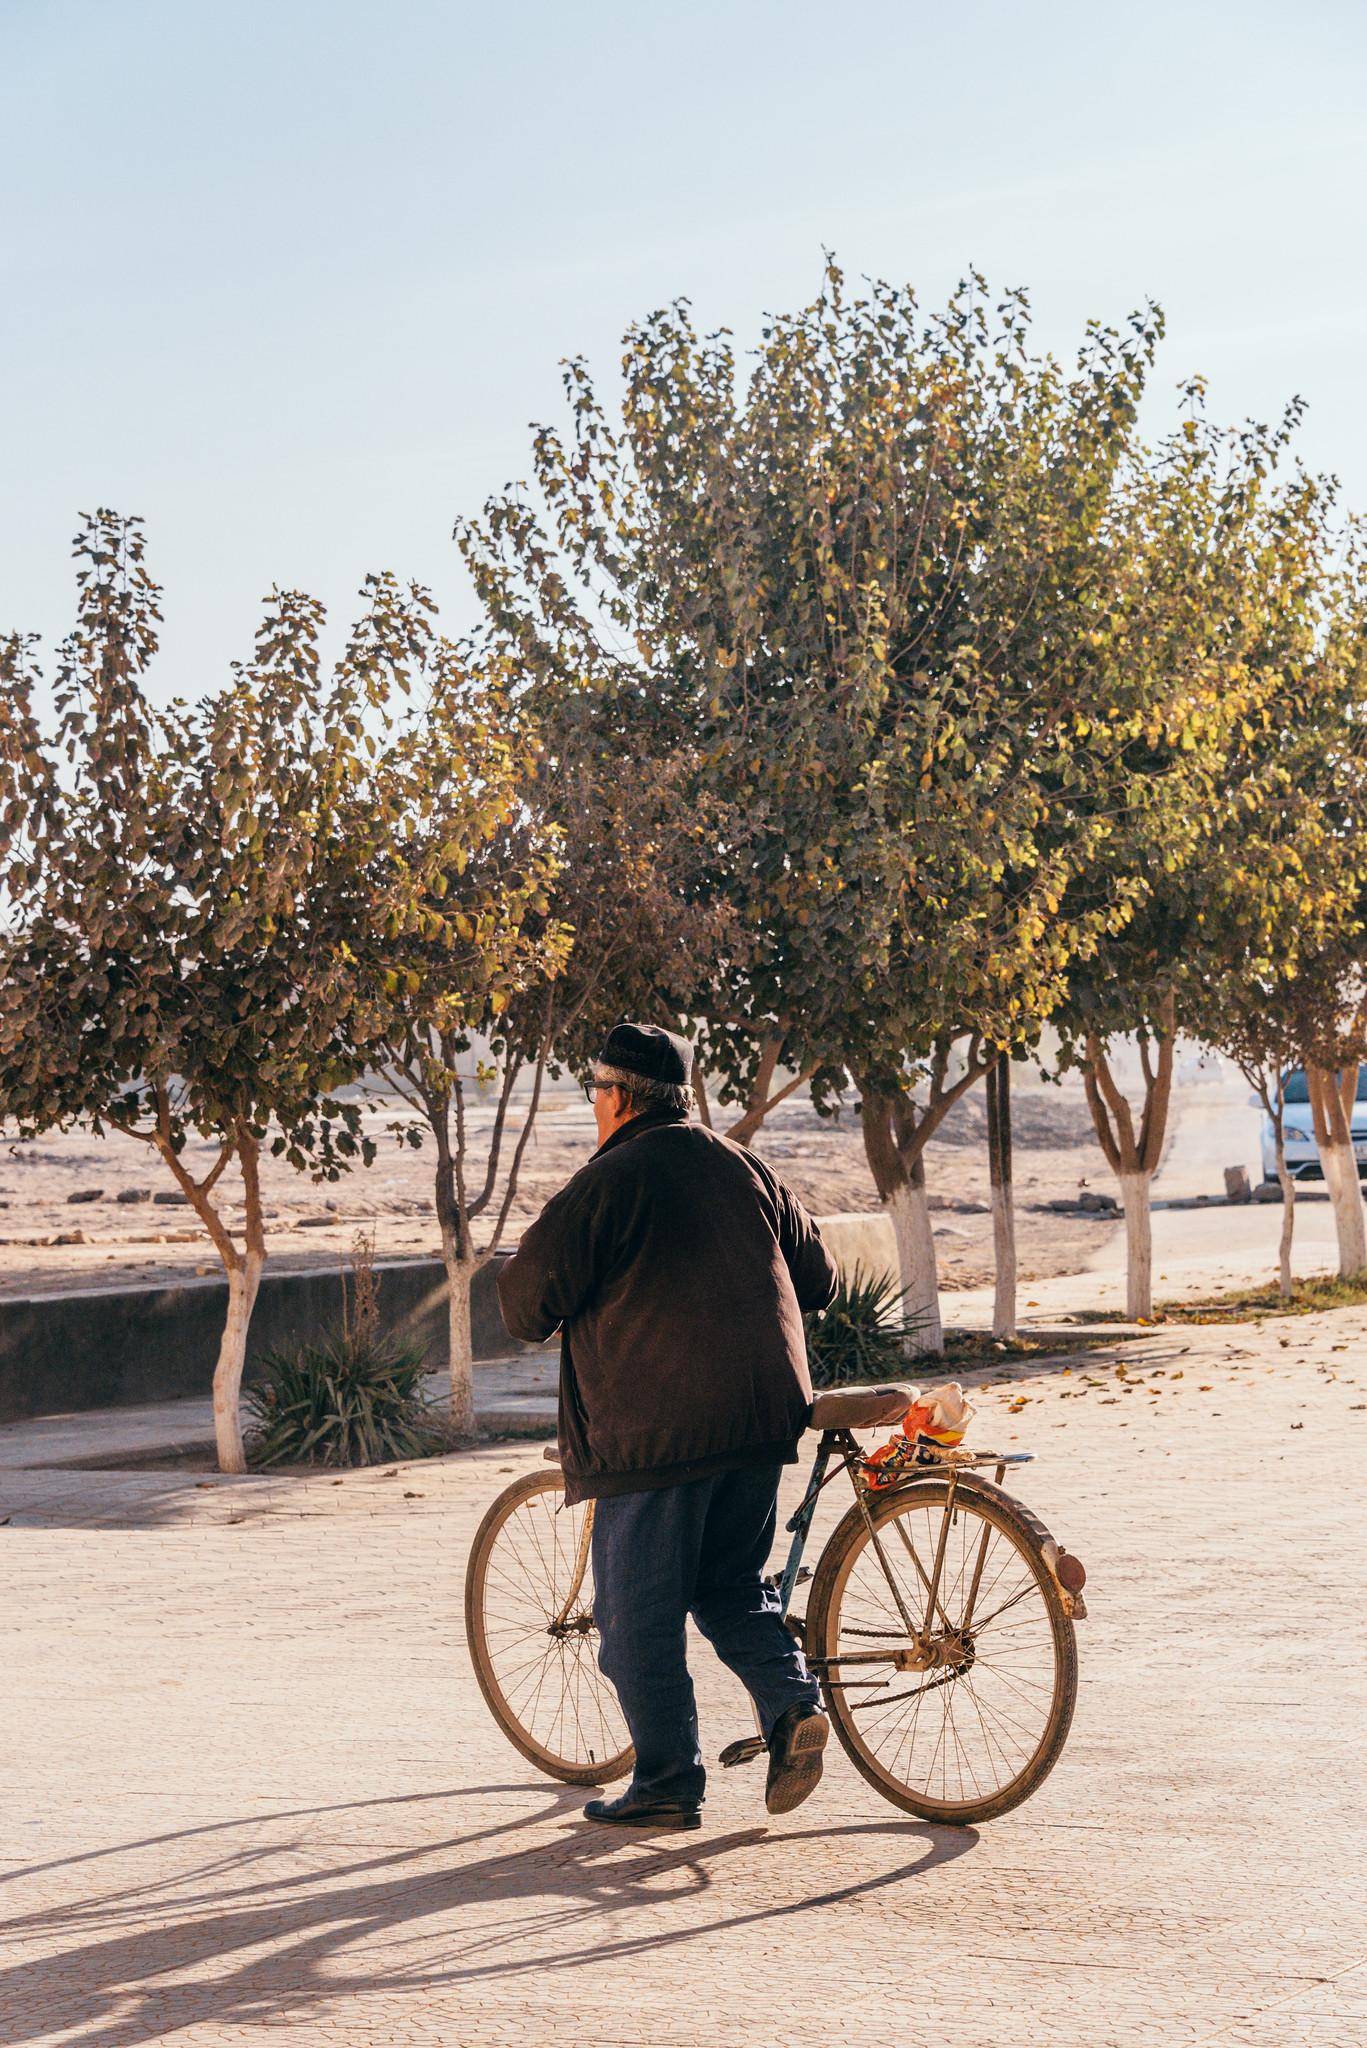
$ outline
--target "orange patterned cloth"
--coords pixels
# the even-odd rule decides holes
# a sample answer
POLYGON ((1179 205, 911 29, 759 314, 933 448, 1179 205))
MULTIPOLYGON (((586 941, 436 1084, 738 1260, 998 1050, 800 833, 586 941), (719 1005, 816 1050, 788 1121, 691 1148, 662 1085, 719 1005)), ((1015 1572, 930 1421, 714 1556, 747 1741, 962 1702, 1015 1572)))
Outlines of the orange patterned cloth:
POLYGON ((900 1472, 916 1460, 923 1442, 951 1449, 962 1443, 974 1411, 959 1383, 947 1383, 925 1391, 913 1390, 914 1397, 893 1437, 865 1460, 865 1480, 875 1490, 892 1484, 900 1472))

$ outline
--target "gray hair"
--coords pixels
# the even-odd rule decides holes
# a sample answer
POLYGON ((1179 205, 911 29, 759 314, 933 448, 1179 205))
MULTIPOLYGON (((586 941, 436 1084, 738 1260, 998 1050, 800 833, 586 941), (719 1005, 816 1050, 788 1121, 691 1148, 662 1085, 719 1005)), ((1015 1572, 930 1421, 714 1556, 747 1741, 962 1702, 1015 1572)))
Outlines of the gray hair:
POLYGON ((690 1114, 694 1108, 694 1095, 691 1086, 664 1082, 612 1066, 595 1063, 593 1074, 595 1080, 618 1087, 639 1110, 662 1107, 690 1114))

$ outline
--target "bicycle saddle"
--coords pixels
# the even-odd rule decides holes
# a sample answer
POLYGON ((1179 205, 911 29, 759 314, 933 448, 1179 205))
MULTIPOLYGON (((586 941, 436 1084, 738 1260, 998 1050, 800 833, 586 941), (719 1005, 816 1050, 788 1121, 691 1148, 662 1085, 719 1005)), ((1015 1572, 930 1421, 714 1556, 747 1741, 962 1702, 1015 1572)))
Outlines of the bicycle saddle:
POLYGON ((822 1390, 815 1395, 809 1425, 815 1431, 860 1429, 894 1422, 913 1404, 917 1391, 908 1385, 890 1384, 876 1387, 854 1387, 822 1390))

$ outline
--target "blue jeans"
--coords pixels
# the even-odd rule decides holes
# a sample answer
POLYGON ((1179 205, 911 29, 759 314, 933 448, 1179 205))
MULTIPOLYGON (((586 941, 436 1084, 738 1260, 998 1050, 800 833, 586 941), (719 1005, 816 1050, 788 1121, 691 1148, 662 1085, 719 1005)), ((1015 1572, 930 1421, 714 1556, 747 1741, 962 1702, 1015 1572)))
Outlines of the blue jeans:
POLYGON ((701 1801, 705 1785, 694 1692, 685 1657, 685 1622, 688 1615, 752 1695, 766 1740, 779 1716, 795 1703, 816 1707, 820 1694, 793 1636, 780 1618, 778 1594, 761 1579, 775 1535, 779 1465, 725 1472, 682 1485, 601 1498, 595 1504, 592 1551, 600 1667, 616 1691, 637 1753, 631 1792, 642 1797, 691 1805, 701 1801))

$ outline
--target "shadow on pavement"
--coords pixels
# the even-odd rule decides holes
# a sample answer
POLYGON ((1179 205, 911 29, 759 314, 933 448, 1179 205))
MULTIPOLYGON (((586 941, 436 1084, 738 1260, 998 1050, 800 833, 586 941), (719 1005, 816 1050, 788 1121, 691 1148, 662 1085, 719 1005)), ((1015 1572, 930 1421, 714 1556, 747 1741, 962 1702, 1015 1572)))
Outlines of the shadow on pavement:
MULTIPOLYGON (((911 1880, 973 1848, 977 1832, 889 1820, 776 1832, 760 1825, 688 1840, 622 1836, 578 1822, 583 1793, 565 1789, 507 1823, 320 1868, 299 1866, 320 1847, 311 1832, 233 1843, 233 1835, 296 1819, 315 1823, 336 1807, 249 1818, 93 1853, 123 1855, 203 1833, 223 1837, 219 1854, 195 1868, 0 1923, 4 1945, 58 1942, 58 1950, 0 1971, 1 2038, 13 2048, 60 2032, 73 2048, 131 2048, 201 2024, 259 2024, 331 2010, 353 1997, 420 1995, 490 1980, 604 1968, 726 1932, 778 1923, 911 1880), (767 1893, 776 1858, 790 1876, 812 1841, 849 1843, 849 1881, 747 1910, 746 1898, 767 1893), (763 1858, 764 1871, 749 1869, 743 1898, 727 1886, 728 1858, 763 1858), (534 1827, 540 1831, 523 1845, 486 1846, 534 1827), (660 1920, 676 1901, 691 1905, 687 1921, 660 1920), (716 1889, 716 1909, 697 1914, 696 1901, 716 1889), (347 1953, 365 1950, 348 1969, 347 1953)), ((425 1798, 486 1796, 495 1787, 425 1798)), ((383 1808, 411 1801, 362 1802, 383 1808)))

